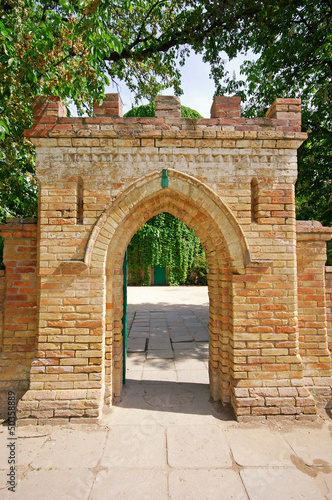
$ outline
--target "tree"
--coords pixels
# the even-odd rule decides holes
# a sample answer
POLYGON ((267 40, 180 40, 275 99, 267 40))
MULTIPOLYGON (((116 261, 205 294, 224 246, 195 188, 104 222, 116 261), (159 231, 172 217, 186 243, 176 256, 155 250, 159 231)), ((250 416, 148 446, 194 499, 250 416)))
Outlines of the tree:
POLYGON ((2 139, 0 154, 0 220, 4 220, 8 215, 30 217, 36 215, 37 199, 37 188, 34 173, 35 158, 33 145, 23 137, 23 131, 32 125, 32 105, 34 97, 39 94, 53 94, 61 96, 65 101, 72 99, 80 109, 90 105, 94 94, 100 98, 108 81, 105 65, 100 57, 102 50, 121 50, 120 42, 103 27, 108 23, 108 11, 97 14, 91 2, 69 2, 65 1, 1 0, 0 6, 0 135, 2 139))
MULTIPOLYGON (((6 214, 29 216, 35 214, 37 193, 34 175, 34 152, 31 144, 23 139, 23 129, 31 126, 31 104, 37 94, 56 94, 66 102, 73 101, 82 112, 91 110, 93 99, 102 99, 105 85, 112 81, 123 80, 135 93, 137 98, 146 97, 151 100, 166 87, 173 87, 177 95, 181 95, 180 68, 191 50, 203 55, 203 59, 211 65, 211 76, 215 81, 216 93, 238 93, 243 96, 248 114, 264 109, 278 96, 302 96, 304 108, 304 126, 318 134, 317 139, 311 136, 312 147, 304 146, 299 158, 311 156, 315 151, 315 163, 321 167, 324 163, 324 172, 315 169, 313 178, 324 179, 317 184, 327 192, 323 198, 330 204, 331 185, 327 176, 331 171, 329 154, 322 161, 316 157, 320 150, 331 151, 331 0, 176 0, 34 0, 0 0, 0 141, 3 137, 0 155, 0 215, 3 219, 6 214), (257 61, 246 63, 243 69, 247 77, 247 84, 228 79, 224 69, 222 50, 231 58, 250 49, 260 55, 257 61), (324 144, 323 148, 316 146, 321 140, 324 144)), ((300 174, 297 189, 299 200, 299 217, 307 217, 311 202, 310 192, 318 185, 302 181, 302 173, 309 160, 300 164, 300 174)), ((313 218, 319 215, 314 207, 309 215, 313 218)), ((321 221, 330 225, 330 219, 321 221)))
POLYGON ((128 246, 128 268, 130 277, 133 284, 149 285, 149 266, 155 266, 160 265, 168 269, 168 280, 170 285, 186 284, 189 275, 191 278, 191 284, 206 284, 206 273, 207 265, 204 252, 199 239, 195 234, 194 230, 187 227, 184 223, 174 216, 166 212, 157 215, 151 219, 146 223, 136 232, 128 246), (205 265, 205 283, 204 280, 204 263, 205 265), (197 276, 198 283, 195 282, 195 276, 197 276))
MULTIPOLYGON (((260 56, 255 62, 248 61, 243 64, 242 71, 248 80, 244 81, 227 80, 224 90, 231 93, 239 93, 246 104, 246 113, 250 116, 255 116, 259 113, 263 114, 276 97, 302 97, 302 129, 309 134, 308 140, 300 147, 298 158, 298 179, 296 186, 297 218, 303 220, 318 220, 328 227, 332 225, 332 37, 332 4, 330 0, 297 0, 290 2, 283 0, 267 7, 265 16, 261 16, 259 23, 249 36, 245 32, 241 37, 240 44, 244 50, 250 48, 260 56)), ((332 264, 332 241, 328 246, 329 264, 332 264)))
MULTIPOLYGON (((154 103, 150 103, 148 104, 134 107, 130 110, 123 116, 127 117, 155 117, 155 110, 154 103)), ((204 118, 197 111, 185 106, 181 105, 181 117, 196 118, 204 118)))
POLYGON ((91 110, 93 99, 102 99, 105 85, 112 80, 123 80, 135 93, 137 98, 146 97, 151 100, 164 88, 173 87, 177 95, 181 94, 179 65, 183 64, 191 48, 197 53, 202 53, 205 61, 211 64, 211 72, 219 91, 224 72, 221 50, 225 50, 233 57, 242 46, 238 42, 238 33, 251 33, 252 25, 265 13, 265 5, 273 4, 273 0, 222 0, 112 0, 6 0, 0 0, 0 139, 4 137, 0 154, 0 216, 2 220, 8 215, 27 216, 36 215, 37 191, 34 175, 34 150, 30 143, 23 138, 23 130, 31 126, 32 101, 36 95, 58 95, 66 102, 72 101, 82 112, 91 110))

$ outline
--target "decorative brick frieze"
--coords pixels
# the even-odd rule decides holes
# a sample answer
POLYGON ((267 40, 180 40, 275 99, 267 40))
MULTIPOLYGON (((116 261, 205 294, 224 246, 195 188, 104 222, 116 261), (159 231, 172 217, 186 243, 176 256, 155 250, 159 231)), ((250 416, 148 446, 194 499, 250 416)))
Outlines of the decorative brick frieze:
MULTIPOLYGON (((17 383, 10 374, 8 356, 13 360, 17 354, 29 365, 29 389, 19 401, 18 414, 21 421, 56 422, 98 419, 104 404, 111 405, 120 400, 122 385, 122 266, 125 249, 135 232, 151 217, 163 211, 173 214, 195 230, 205 250, 208 262, 210 359, 209 364, 211 397, 233 406, 237 419, 280 416, 314 417, 317 404, 327 404, 331 393, 331 271, 324 272, 326 245, 332 231, 315 222, 296 222, 294 185, 297 175, 297 149, 307 137, 300 130, 300 99, 277 99, 265 118, 251 119, 240 116, 240 98, 216 97, 212 106, 211 119, 180 118, 180 100, 176 97, 161 96, 156 99, 156 118, 122 118, 119 95, 111 93, 99 106, 95 105, 93 118, 70 118, 58 98, 36 100, 34 111, 34 126, 24 134, 36 145, 36 174, 40 183, 37 239, 34 231, 38 252, 37 266, 18 277, 21 253, 29 260, 34 252, 27 231, 29 224, 23 224, 16 234, 9 224, 0 227, 5 240, 6 268, 5 303, 13 302, 4 316, 1 383, 17 383), (31 310, 20 317, 23 323, 34 310, 34 320, 27 322, 27 335, 21 336, 20 324, 10 312, 10 307, 17 308, 25 279, 33 284, 35 301, 30 300, 31 310), (161 187, 161 175, 166 168, 168 173, 168 187, 161 187), (23 230, 25 236, 18 247, 15 242, 23 230)), ((0 275, 0 312, 3 280, 0 275)))

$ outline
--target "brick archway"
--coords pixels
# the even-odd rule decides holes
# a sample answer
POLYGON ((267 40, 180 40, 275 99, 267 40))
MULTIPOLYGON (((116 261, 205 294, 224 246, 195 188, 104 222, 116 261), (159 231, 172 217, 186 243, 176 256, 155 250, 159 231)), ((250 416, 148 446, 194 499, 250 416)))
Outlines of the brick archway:
POLYGON ((101 417, 103 403, 119 396, 121 388, 119 373, 121 362, 121 265, 125 249, 135 231, 149 218, 162 211, 170 212, 195 229, 206 251, 210 267, 210 376, 212 397, 232 404, 237 418, 279 415, 316 415, 316 403, 307 386, 324 405, 331 397, 331 360, 329 348, 329 271, 325 279, 326 241, 331 238, 332 230, 316 222, 296 222, 294 187, 297 174, 296 150, 307 137, 301 130, 301 108, 299 99, 277 99, 262 119, 241 118, 239 98, 215 97, 210 118, 201 119, 181 118, 179 99, 163 96, 156 98, 156 118, 122 118, 119 95, 107 95, 102 106, 95 106, 93 118, 70 118, 58 97, 38 98, 34 104, 34 125, 25 134, 36 145, 36 173, 40 186, 37 236, 31 249, 26 238, 30 224, 0 227, 5 239, 6 276, 0 276, 0 336, 4 338, 0 361, 1 375, 0 390, 7 390, 8 380, 14 389, 29 388, 18 404, 18 417, 28 422, 101 417), (21 373, 20 360, 33 358, 30 372, 21 373), (162 169, 168 169, 169 187, 161 187, 162 169), (12 312, 19 307, 30 312, 17 317, 12 312))
POLYGON ((225 403, 231 402, 231 385, 230 374, 232 318, 232 273, 240 274, 244 273, 245 264, 251 260, 246 240, 232 213, 219 197, 198 180, 175 171, 168 170, 169 187, 161 188, 161 172, 157 172, 134 183, 113 203, 106 209, 92 232, 85 256, 86 261, 92 268, 106 265, 106 287, 107 291, 105 325, 105 404, 118 401, 121 393, 122 379, 122 267, 125 250, 133 235, 147 220, 161 212, 167 212, 177 217, 194 229, 204 248, 209 265, 208 283, 210 307, 209 326, 210 352, 209 365, 210 387, 212 397, 225 403))

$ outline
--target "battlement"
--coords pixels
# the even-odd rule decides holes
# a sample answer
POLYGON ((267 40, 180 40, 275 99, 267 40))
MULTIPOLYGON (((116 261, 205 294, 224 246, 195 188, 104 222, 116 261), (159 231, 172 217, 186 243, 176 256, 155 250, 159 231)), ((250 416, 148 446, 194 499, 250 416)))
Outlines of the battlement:
MULTIPOLYGON (((59 97, 36 97, 33 109, 33 125, 31 129, 25 131, 25 136, 35 142, 34 138, 94 138, 94 145, 98 145, 98 138, 120 138, 127 137, 160 139, 164 138, 209 139, 233 139, 239 141, 244 139, 265 141, 278 140, 294 140, 292 147, 283 142, 262 144, 256 146, 297 148, 307 137, 306 133, 301 132, 301 100, 286 98, 276 100, 267 112, 266 118, 247 118, 241 116, 241 101, 239 97, 216 96, 213 102, 210 118, 196 119, 181 117, 181 103, 179 97, 167 96, 157 96, 155 105, 156 117, 123 117, 120 98, 118 94, 107 94, 101 104, 94 104, 92 117, 67 117, 66 109, 59 97)), ((237 142, 236 147, 241 147, 241 143, 237 142)), ((219 148, 224 145, 219 143, 219 148)))

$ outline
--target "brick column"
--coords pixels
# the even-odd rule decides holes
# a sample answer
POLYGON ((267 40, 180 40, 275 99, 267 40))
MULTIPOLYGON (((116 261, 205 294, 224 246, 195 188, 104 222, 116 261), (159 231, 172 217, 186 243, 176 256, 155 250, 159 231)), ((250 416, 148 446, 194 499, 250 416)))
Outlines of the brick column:
POLYGON ((332 228, 324 228, 319 222, 313 221, 297 222, 297 245, 298 279, 299 327, 300 352, 305 364, 304 374, 307 386, 311 387, 320 404, 324 405, 331 396, 332 378, 332 371, 331 358, 328 346, 327 315, 327 296, 325 286, 326 243, 332 236, 332 228))
POLYGON ((224 96, 216 96, 213 102, 210 113, 211 113, 211 118, 240 118, 241 110, 240 111, 241 103, 241 98, 237 96, 232 97, 224 96))
POLYGON ((181 105, 180 98, 175 96, 157 96, 155 103, 155 114, 156 118, 167 117, 181 117, 181 105))
POLYGON ((326 300, 327 322, 328 342, 329 350, 332 358, 332 266, 329 266, 325 268, 325 280, 326 300))
POLYGON ((277 127, 278 131, 278 128, 283 131, 287 131, 291 132, 296 131, 301 131, 301 99, 297 98, 277 98, 267 112, 266 117, 270 119, 274 119, 278 120, 277 127))
POLYGON ((119 94, 113 93, 111 94, 106 94, 104 100, 100 103, 94 102, 93 107, 93 115, 96 117, 109 117, 113 116, 117 117, 121 117, 123 116, 121 100, 119 94))

